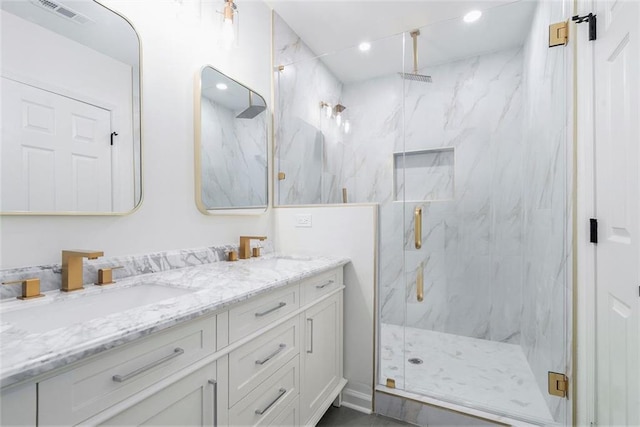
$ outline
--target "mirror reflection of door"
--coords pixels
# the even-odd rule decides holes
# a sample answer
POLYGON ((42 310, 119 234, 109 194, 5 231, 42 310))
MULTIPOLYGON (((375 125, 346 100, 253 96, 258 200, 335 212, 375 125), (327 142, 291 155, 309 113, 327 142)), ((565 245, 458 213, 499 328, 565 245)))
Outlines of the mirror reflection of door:
POLYGON ((0 213, 68 214, 73 213, 123 213, 133 210, 141 199, 139 42, 136 33, 125 19, 94 1, 58 0, 43 2, 16 0, 0 1, 1 79, 2 124, 0 152, 1 183, 0 213))
POLYGON ((2 77, 2 84, 2 179, 3 209, 10 211, 42 211, 46 212, 67 211, 112 211, 111 147, 110 142, 111 124, 110 111, 83 102, 2 77))

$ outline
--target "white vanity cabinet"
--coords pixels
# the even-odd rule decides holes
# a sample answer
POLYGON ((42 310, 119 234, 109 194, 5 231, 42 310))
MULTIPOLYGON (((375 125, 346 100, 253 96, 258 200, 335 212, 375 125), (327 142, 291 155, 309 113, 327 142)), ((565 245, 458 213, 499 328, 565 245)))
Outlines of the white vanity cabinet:
POLYGON ((306 310, 304 317, 305 348, 302 359, 303 366, 302 373, 304 380, 301 396, 301 414, 306 424, 315 425, 323 415, 329 405, 336 397, 335 388, 342 389, 346 382, 343 378, 342 371, 342 293, 338 293, 306 310))
POLYGON ((38 421, 40 425, 76 425, 128 399, 132 402, 156 383, 192 365, 215 351, 216 316, 209 316, 167 330, 133 342, 121 347, 83 361, 49 378, 41 380, 38 385, 38 421))
POLYGON ((14 386, 3 389, 0 398, 0 426, 32 426, 36 425, 37 406, 37 387, 34 382, 25 384, 14 386))
POLYGON ((342 373, 343 272, 340 267, 245 300, 211 314, 205 315, 42 375, 31 382, 2 389, 2 425, 55 425, 178 425, 183 426, 268 425, 315 425, 329 406, 339 395, 346 382, 342 373))
MULTIPOLYGON (((96 422, 95 425, 108 426, 128 426, 132 425, 145 426, 217 426, 219 415, 218 402, 219 386, 216 376, 216 362, 212 362, 204 367, 159 390, 158 392, 103 421, 96 422)), ((86 424, 94 424, 91 420, 87 420, 86 424)))

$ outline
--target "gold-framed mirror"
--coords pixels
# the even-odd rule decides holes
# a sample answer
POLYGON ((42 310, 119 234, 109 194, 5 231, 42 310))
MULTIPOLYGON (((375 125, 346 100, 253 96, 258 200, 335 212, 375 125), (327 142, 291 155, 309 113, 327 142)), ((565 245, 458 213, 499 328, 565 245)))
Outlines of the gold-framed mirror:
POLYGON ((206 214, 240 214, 261 213, 265 211, 268 205, 268 115, 266 101, 261 95, 210 66, 204 66, 196 78, 195 99, 195 159, 196 181, 196 203, 200 211, 206 214))
POLYGON ((4 215, 120 215, 133 212, 142 201, 141 68, 141 50, 139 38, 133 26, 121 15, 92 0, 5 0, 0 3, 2 42, 2 141, 0 153, 1 190, 0 212, 4 215))

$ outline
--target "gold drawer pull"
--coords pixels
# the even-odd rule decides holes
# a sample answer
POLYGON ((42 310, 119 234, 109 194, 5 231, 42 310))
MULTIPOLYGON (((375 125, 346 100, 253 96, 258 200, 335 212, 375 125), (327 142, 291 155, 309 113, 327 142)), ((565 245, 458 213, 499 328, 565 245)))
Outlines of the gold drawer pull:
POLYGON ((184 354, 184 350, 178 347, 174 349, 173 353, 134 371, 128 374, 124 375, 115 375, 112 377, 113 381, 120 383, 124 382, 153 368, 164 363, 181 355, 184 354))
POLYGON ((414 229, 415 245, 415 249, 421 249, 422 241, 422 208, 417 206, 414 210, 414 229))
POLYGON ((285 302, 280 302, 278 305, 272 308, 260 313, 255 313, 255 317, 260 317, 264 316, 281 308, 287 305, 286 304, 285 302))
POLYGON ((286 348, 286 344, 282 343, 281 342, 278 349, 269 355, 265 358, 261 360, 257 360, 256 359, 255 364, 259 365, 263 365, 264 364, 270 360, 286 348))
POLYGON ((325 283, 321 285, 316 285, 316 289, 322 289, 334 283, 334 280, 330 280, 325 283))
POLYGON ((255 414, 260 415, 264 414, 267 411, 281 398, 286 394, 287 390, 283 388, 281 388, 280 387, 278 396, 270 403, 263 409, 257 409, 255 410, 255 414))

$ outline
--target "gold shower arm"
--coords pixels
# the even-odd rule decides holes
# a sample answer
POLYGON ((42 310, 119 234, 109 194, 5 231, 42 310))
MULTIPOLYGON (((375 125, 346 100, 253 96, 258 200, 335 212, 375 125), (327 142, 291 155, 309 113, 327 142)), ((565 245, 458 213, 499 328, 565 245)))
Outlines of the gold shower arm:
POLYGON ((417 42, 417 38, 420 34, 420 30, 415 30, 410 33, 410 34, 413 40, 413 57, 414 61, 413 66, 414 64, 413 70, 414 74, 418 74, 418 59, 417 42))

